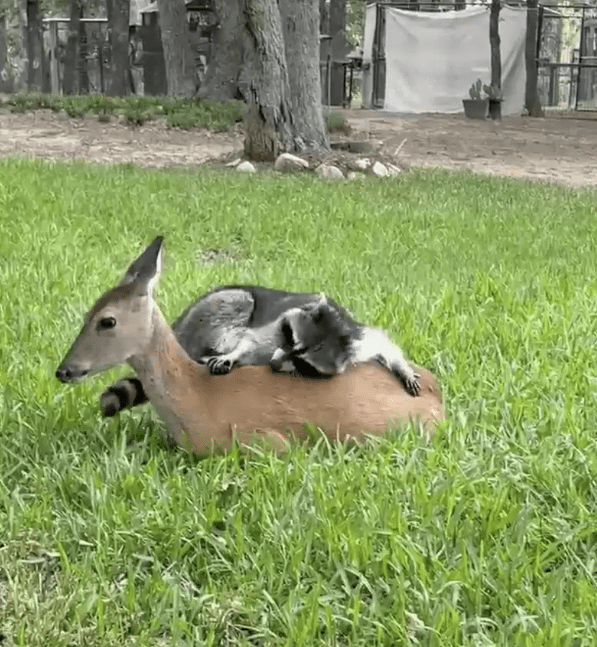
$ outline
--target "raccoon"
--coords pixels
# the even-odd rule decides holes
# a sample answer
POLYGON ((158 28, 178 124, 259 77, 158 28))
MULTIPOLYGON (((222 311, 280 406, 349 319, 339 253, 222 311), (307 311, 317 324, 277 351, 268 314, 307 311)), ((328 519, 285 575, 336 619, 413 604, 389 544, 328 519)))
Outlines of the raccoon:
MULTIPOLYGON (((417 395, 419 388, 418 377, 407 363, 401 351, 383 331, 363 326, 355 322, 347 311, 331 299, 322 299, 315 293, 294 293, 257 286, 233 285, 217 288, 201 296, 175 321, 172 328, 180 343, 192 359, 207 366, 213 375, 227 374, 236 366, 262 364, 271 366, 274 371, 292 372, 305 377, 324 378, 345 370, 350 363, 374 360, 391 370, 404 384, 409 393, 417 395)), ((119 381, 101 394, 100 406, 104 416, 111 417, 124 409, 148 401, 142 386, 138 378, 130 377, 119 381)))
POLYGON ((303 376, 314 377, 330 377, 343 372, 352 364, 371 361, 376 361, 390 370, 403 384, 408 393, 414 396, 418 395, 420 390, 419 375, 414 372, 406 360, 400 348, 394 344, 385 332, 379 329, 361 325, 354 321, 346 311, 340 311, 323 296, 318 303, 292 309, 280 317, 278 337, 282 342, 274 351, 270 360, 271 370, 282 371, 292 369, 303 376))

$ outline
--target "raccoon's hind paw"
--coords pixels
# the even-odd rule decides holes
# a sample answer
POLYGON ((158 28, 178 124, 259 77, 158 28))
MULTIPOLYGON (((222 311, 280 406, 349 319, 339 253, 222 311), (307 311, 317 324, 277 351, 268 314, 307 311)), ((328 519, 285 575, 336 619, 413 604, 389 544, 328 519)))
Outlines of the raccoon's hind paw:
POLYGON ((212 357, 206 360, 207 366, 209 371, 211 375, 224 375, 230 373, 233 367, 233 361, 229 359, 220 357, 212 357))

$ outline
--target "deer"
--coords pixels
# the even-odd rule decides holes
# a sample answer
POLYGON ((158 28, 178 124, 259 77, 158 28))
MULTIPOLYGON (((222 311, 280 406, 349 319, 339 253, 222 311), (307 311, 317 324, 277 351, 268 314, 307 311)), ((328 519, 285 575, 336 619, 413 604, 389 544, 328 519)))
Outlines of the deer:
POLYGON ((314 427, 330 441, 361 442, 369 436, 382 436, 393 427, 418 423, 426 433, 432 434, 445 415, 441 390, 435 376, 425 368, 413 365, 420 376, 420 394, 414 399, 387 368, 373 362, 356 364, 327 380, 321 380, 275 372, 267 365, 243 366, 225 375, 213 376, 206 366, 192 360, 180 344, 154 300, 154 289, 161 273, 164 237, 159 235, 130 265, 121 281, 97 300, 85 316, 83 327, 56 371, 56 377, 63 383, 76 383, 92 375, 124 363, 129 364, 142 384, 148 399, 164 422, 170 435, 177 444, 201 456, 229 451, 235 444, 243 451, 263 442, 278 453, 287 452, 293 442, 312 440, 314 427))

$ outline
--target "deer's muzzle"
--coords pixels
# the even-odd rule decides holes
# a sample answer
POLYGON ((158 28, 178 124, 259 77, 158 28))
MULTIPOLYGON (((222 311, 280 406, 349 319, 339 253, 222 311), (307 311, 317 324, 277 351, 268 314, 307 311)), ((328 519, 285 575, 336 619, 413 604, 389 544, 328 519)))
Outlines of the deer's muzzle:
POLYGON ((58 368, 56 372, 56 376, 60 381, 64 383, 73 382, 79 380, 83 378, 89 373, 89 369, 82 368, 71 365, 63 364, 58 368))

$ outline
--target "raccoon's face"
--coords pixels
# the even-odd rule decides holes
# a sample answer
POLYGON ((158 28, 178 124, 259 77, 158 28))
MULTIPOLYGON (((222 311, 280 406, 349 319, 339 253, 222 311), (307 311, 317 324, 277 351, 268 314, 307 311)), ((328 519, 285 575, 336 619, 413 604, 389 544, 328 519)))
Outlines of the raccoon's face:
POLYGON ((324 316, 319 316, 320 308, 312 306, 290 311, 282 322, 281 326, 283 350, 287 358, 292 361, 299 372, 304 375, 334 375, 344 370, 350 358, 351 339, 334 325, 335 320, 324 316))

